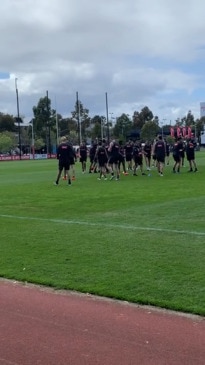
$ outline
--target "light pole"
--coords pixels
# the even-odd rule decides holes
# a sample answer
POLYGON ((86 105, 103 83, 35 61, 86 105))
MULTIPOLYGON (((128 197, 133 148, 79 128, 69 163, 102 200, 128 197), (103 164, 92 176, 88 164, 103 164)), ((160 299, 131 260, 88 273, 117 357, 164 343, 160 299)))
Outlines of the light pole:
POLYGON ((32 144, 31 149, 32 147, 32 154, 34 160, 35 157, 35 148, 34 143, 35 145, 34 140, 34 120, 33 118, 31 122, 32 134, 32 144))
POLYGON ((82 138, 81 125, 82 118, 80 117, 78 118, 71 118, 71 120, 74 120, 72 121, 77 122, 78 126, 78 142, 79 146, 80 146, 82 142, 82 138))
POLYGON ((59 142, 59 128, 58 119, 57 110, 56 113, 56 148, 58 146, 59 142))
POLYGON ((62 130, 61 129, 61 124, 60 122, 64 119, 61 117, 59 117, 58 113, 56 116, 56 148, 59 144, 60 137, 62 137, 62 133, 63 131, 67 131, 68 133, 69 129, 69 128, 62 130))
POLYGON ((78 132, 78 142, 80 147, 81 141, 81 122, 80 118, 81 120, 80 115, 80 105, 78 96, 78 92, 76 92, 76 108, 77 116, 78 132))
POLYGON ((18 89, 17 80, 19 79, 15 78, 15 84, 16 94, 17 110, 17 115, 18 131, 18 141, 20 153, 19 158, 20 156, 20 161, 21 159, 21 132, 20 119, 19 104, 19 98, 18 89))
POLYGON ((113 129, 112 131, 113 125, 113 123, 114 119, 116 124, 116 118, 114 117, 113 116, 114 113, 112 112, 108 113, 110 114, 110 125, 112 133, 111 132, 113 138, 113 129))
POLYGON ((79 120, 79 127, 80 141, 80 145, 82 142, 82 118, 80 115, 79 120))
POLYGON ((105 93, 106 101, 106 114, 107 128, 107 137, 108 145, 110 141, 110 137, 109 124, 108 109, 108 99, 107 92, 105 93))
POLYGON ((162 139, 164 137, 164 133, 163 128, 164 122, 166 121, 165 117, 162 121, 162 139))
POLYGON ((195 141, 197 141, 197 126, 195 121, 194 123, 195 137, 195 141))
POLYGON ((103 133, 104 125, 104 117, 101 117, 101 137, 102 141, 104 137, 104 131, 103 133))
POLYGON ((58 121, 59 123, 58 119, 57 108, 57 104, 56 97, 55 95, 55 100, 56 112, 56 116, 55 114, 56 120, 56 149, 59 143, 59 125, 58 121))
POLYGON ((46 140, 47 138, 47 156, 48 154, 50 159, 51 157, 51 130, 49 109, 49 105, 48 90, 46 92, 46 103, 47 119, 47 133, 46 133, 47 135, 46 140))

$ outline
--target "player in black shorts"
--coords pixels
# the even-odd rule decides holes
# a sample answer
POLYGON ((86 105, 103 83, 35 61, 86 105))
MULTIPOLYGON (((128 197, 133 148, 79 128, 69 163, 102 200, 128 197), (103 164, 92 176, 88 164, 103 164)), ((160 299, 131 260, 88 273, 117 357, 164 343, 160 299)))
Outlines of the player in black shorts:
POLYGON ((134 146, 133 147, 133 159, 134 163, 133 172, 133 176, 137 176, 136 172, 139 166, 142 175, 146 175, 143 171, 143 149, 140 142, 135 142, 134 146))
POLYGON ((99 180, 101 180, 104 175, 104 180, 107 180, 106 173, 107 171, 106 166, 108 161, 108 157, 105 145, 102 141, 99 141, 98 146, 96 152, 95 159, 96 159, 98 163, 98 167, 99 169, 100 175, 98 179, 99 180))
POLYGON ((151 157, 152 145, 150 141, 146 141, 143 149, 145 159, 146 167, 148 171, 151 170, 151 157))
POLYGON ((56 180, 54 184, 57 185, 59 184, 59 180, 64 169, 65 173, 68 177, 68 185, 71 185, 70 168, 70 161, 73 153, 71 145, 69 144, 67 139, 66 137, 62 137, 61 139, 61 143, 59 145, 57 149, 57 153, 58 165, 59 170, 58 173, 56 180))
POLYGON ((75 163, 77 159, 76 151, 75 150, 73 146, 71 144, 72 150, 72 154, 70 160, 70 169, 72 172, 72 180, 75 180, 76 179, 75 172, 75 163))
POLYGON ((82 173, 85 173, 86 171, 87 154, 87 147, 85 142, 82 142, 80 146, 79 151, 80 160, 82 168, 82 173))
POLYGON ((181 163, 181 167, 184 167, 184 163, 185 155, 186 146, 182 138, 180 138, 180 151, 181 163))
POLYGON ((165 141, 166 155, 166 165, 169 165, 170 151, 170 145, 165 138, 164 142, 165 141))
MULTIPOLYGON (((73 144, 70 144, 72 149, 72 153, 70 157, 70 170, 72 174, 72 180, 75 180, 76 179, 75 174, 75 163, 77 159, 76 152, 73 146, 71 145, 73 144)), ((64 173, 63 180, 67 180, 67 176, 66 171, 64 168, 64 173)))
POLYGON ((122 141, 119 141, 119 148, 120 146, 119 153, 119 171, 120 173, 121 166, 122 164, 123 173, 124 175, 128 175, 128 172, 126 171, 125 160, 125 149, 122 141))
POLYGON ((181 138, 177 138, 179 139, 174 143, 172 152, 173 154, 174 164, 173 169, 173 173, 178 173, 180 172, 181 160, 181 156, 180 151, 181 145, 180 140, 181 142, 181 138))
POLYGON ((195 151, 196 143, 194 139, 189 139, 187 143, 186 149, 186 153, 187 159, 189 163, 190 170, 187 172, 196 172, 198 171, 195 160, 195 151))
POLYGON ((160 176, 163 176, 163 171, 165 160, 166 150, 165 146, 165 142, 163 140, 161 134, 160 136, 159 134, 158 139, 154 146, 154 153, 156 157, 157 165, 158 172, 160 176))
POLYGON ((125 159, 127 163, 127 168, 129 170, 127 171, 132 170, 132 166, 133 152, 133 143, 130 139, 125 145, 124 149, 125 151, 125 159))
POLYGON ((96 154, 97 146, 98 148, 97 142, 93 142, 90 148, 89 154, 90 162, 89 173, 96 172, 97 172, 97 165, 96 154))
POLYGON ((115 180, 119 180, 119 170, 120 152, 120 147, 118 143, 114 140, 110 143, 108 150, 109 154, 109 158, 108 162, 109 168, 111 171, 111 176, 110 180, 114 179, 115 178, 115 180), (115 177, 114 175, 114 172, 116 175, 115 177))

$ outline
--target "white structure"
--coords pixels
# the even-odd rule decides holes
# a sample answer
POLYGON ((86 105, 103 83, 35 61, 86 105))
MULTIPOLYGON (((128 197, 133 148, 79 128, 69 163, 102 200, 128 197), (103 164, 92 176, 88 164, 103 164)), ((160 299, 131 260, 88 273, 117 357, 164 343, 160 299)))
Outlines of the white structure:
POLYGON ((200 117, 205 117, 205 102, 201 102, 200 105, 200 117))

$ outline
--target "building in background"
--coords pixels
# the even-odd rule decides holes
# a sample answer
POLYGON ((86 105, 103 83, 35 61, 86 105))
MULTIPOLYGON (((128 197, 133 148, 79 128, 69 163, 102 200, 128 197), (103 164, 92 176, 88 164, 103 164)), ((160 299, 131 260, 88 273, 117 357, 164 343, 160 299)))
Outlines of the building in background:
MULTIPOLYGON (((200 105, 200 115, 201 119, 203 117, 205 117, 205 102, 201 102, 200 105)), ((202 146, 205 146, 205 127, 204 125, 204 129, 202 132, 201 130, 200 143, 202 146)))
POLYGON ((205 102, 201 102, 200 105, 200 118, 205 117, 205 102))

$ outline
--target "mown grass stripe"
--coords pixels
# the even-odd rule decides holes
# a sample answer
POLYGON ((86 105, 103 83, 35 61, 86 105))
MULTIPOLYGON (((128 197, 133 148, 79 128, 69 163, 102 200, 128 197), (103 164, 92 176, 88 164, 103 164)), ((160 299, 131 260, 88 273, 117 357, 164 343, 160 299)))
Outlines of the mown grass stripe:
POLYGON ((102 226, 107 228, 111 228, 135 230, 159 232, 163 232, 181 234, 200 236, 205 236, 205 232, 192 231, 180 230, 168 229, 164 228, 150 227, 142 227, 131 225, 125 225, 119 224, 121 225, 98 222, 94 222, 75 220, 57 219, 53 219, 36 217, 32 217, 20 216, 10 215, 0 214, 0 217, 3 218, 15 219, 24 220, 32 220, 48 222, 60 224, 80 225, 95 226, 102 226))

